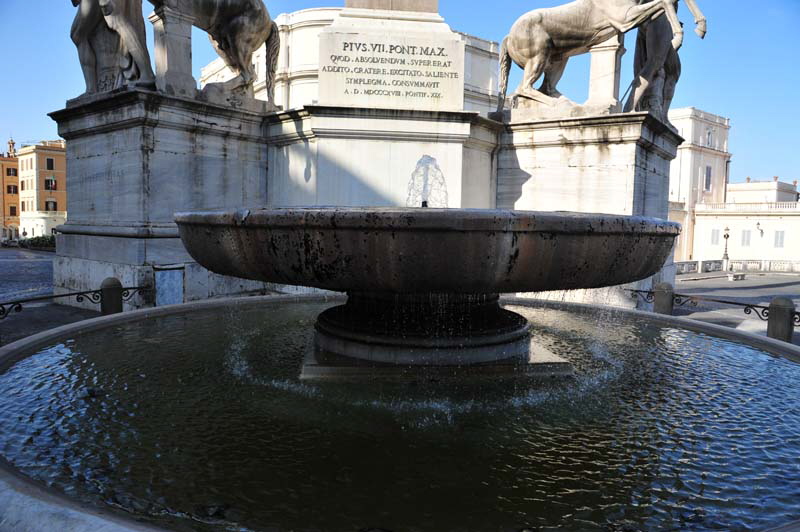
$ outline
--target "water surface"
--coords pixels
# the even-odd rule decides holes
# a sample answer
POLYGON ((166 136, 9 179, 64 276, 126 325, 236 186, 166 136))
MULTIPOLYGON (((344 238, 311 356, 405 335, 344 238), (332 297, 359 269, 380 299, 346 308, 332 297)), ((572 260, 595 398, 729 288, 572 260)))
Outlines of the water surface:
POLYGON ((515 379, 420 379, 410 382, 311 383, 298 381, 303 358, 311 344, 313 317, 327 306, 316 302, 206 311, 126 324, 76 337, 40 351, 0 375, 0 453, 26 474, 78 499, 146 516, 158 524, 178 529, 355 532, 360 530, 514 532, 522 530, 749 530, 777 525, 800 517, 800 365, 718 338, 662 326, 608 312, 576 313, 555 310, 511 307, 529 318, 539 341, 575 365, 576 378, 546 383, 515 379))

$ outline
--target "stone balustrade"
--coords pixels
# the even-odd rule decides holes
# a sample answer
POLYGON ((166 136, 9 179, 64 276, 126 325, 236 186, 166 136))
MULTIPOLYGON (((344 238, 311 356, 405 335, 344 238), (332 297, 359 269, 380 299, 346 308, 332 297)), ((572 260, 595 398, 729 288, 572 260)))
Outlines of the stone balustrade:
POLYGON ((800 202, 776 202, 774 203, 709 203, 705 204, 701 203, 695 206, 696 212, 709 212, 720 211, 741 213, 742 212, 771 212, 778 211, 785 212, 800 211, 800 202))
MULTIPOLYGON (((800 260, 771 260, 749 259, 747 260, 732 260, 728 261, 727 270, 737 272, 794 273, 800 273, 800 260)), ((682 275, 694 273, 703 273, 719 271, 723 271, 724 267, 724 260, 705 260, 703 261, 684 261, 675 263, 677 275, 682 275)))

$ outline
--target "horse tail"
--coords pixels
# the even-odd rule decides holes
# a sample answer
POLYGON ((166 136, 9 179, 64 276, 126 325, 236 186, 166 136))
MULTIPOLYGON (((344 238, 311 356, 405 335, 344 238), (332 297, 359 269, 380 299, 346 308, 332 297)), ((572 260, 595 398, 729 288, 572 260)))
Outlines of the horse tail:
POLYGON ((271 23, 271 30, 268 38, 266 42, 266 74, 265 79, 268 96, 268 100, 271 104, 275 105, 274 97, 277 67, 280 50, 280 39, 279 28, 274 19, 271 23))
POLYGON ((498 106, 497 111, 498 113, 503 111, 508 87, 508 83, 511 66, 511 57, 508 51, 508 42, 509 38, 507 35, 502 42, 500 54, 500 76, 499 83, 498 106))

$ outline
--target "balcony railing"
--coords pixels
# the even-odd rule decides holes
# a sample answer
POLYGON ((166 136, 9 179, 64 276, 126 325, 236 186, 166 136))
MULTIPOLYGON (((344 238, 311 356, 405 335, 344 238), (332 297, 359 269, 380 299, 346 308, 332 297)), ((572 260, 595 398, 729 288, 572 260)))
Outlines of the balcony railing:
POLYGON ((695 208, 697 212, 793 212, 791 211, 800 212, 800 202, 777 202, 773 203, 702 203, 696 204, 695 208))

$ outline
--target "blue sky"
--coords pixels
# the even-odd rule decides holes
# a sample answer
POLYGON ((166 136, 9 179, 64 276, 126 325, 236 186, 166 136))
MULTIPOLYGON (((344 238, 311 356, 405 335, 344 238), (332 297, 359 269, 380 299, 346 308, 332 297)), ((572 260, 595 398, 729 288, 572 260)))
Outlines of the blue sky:
MULTIPOLYGON (((795 157, 800 141, 798 126, 800 122, 800 62, 797 37, 800 30, 800 0, 760 0, 756 3, 737 0, 698 0, 709 21, 709 33, 704 42, 688 31, 682 52, 683 72, 673 107, 692 106, 731 118, 733 128, 729 146, 733 156, 731 172, 732 181, 743 181, 747 175, 762 180, 777 174, 785 182, 800 178, 800 168, 795 157)), ((83 92, 84 86, 75 48, 69 38, 69 31, 75 11, 69 0, 0 0, 0 34, 3 38, 0 92, 0 147, 11 133, 20 143, 58 137, 55 125, 47 116, 48 112, 62 108, 66 100, 83 92)), ((565 0, 495 0, 490 3, 467 0, 440 0, 440 12, 453 29, 493 40, 501 40, 518 16, 530 9, 561 4, 565 0)), ((588 59, 581 57, 572 60, 559 89, 576 102, 586 99, 588 79, 588 59)), ((267 5, 272 14, 320 6, 341 5, 344 0, 268 0, 267 5)), ((216 57, 205 36, 197 30, 194 35, 194 62, 196 71, 216 57)), ((623 86, 630 84, 635 31, 628 34, 623 86)), ((680 16, 691 27, 692 21, 687 9, 682 5, 680 16)), ((515 69, 512 86, 519 82, 519 69, 515 69)), ((150 4, 145 1, 144 10, 149 13, 150 4)))

